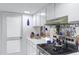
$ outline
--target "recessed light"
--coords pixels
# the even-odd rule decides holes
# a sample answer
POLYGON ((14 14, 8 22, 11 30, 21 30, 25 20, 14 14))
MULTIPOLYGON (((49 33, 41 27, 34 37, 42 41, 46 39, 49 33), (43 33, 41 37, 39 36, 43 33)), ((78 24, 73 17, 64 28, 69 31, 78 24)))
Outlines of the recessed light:
POLYGON ((44 16, 46 15, 46 13, 42 13, 39 15, 44 16))
POLYGON ((30 14, 30 11, 24 11, 24 13, 30 14))

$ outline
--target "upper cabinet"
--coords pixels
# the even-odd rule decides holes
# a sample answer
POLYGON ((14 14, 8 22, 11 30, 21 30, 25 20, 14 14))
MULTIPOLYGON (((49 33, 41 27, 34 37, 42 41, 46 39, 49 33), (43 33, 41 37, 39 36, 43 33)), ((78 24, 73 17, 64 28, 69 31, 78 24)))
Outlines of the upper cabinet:
POLYGON ((54 19, 55 14, 54 13, 54 4, 48 4, 47 6, 41 9, 36 13, 33 15, 33 26, 44 26, 46 24, 46 20, 54 19))
POLYGON ((46 16, 47 20, 54 19, 55 15, 54 9, 55 11, 54 6, 54 4, 49 4, 47 7, 46 14, 47 12, 47 18, 46 16))
POLYGON ((36 15, 34 15, 32 16, 33 22, 33 26, 37 25, 36 24, 36 15))
POLYGON ((47 19, 46 18, 47 14, 46 13, 46 8, 45 8, 41 10, 40 17, 40 24, 41 26, 45 25, 47 19))
POLYGON ((33 26, 43 26, 45 24, 46 20, 46 8, 44 8, 42 9, 38 12, 33 15, 33 26))
POLYGON ((77 21, 79 21, 79 4, 69 3, 59 3, 55 4, 55 17, 57 17, 68 16, 68 22, 77 21))
POLYGON ((36 14, 36 26, 40 26, 41 25, 40 22, 40 12, 39 12, 37 13, 36 14))
POLYGON ((37 13, 33 15, 33 26, 40 26, 40 13, 37 13))
POLYGON ((46 20, 53 20, 53 19, 65 16, 68 16, 68 22, 77 21, 79 21, 79 7, 78 9, 79 5, 79 4, 73 4, 69 3, 67 4, 65 3, 61 4, 59 3, 55 4, 51 3, 49 4, 45 7, 41 9, 36 13, 33 15, 33 22, 34 26, 43 26, 45 24, 46 20))

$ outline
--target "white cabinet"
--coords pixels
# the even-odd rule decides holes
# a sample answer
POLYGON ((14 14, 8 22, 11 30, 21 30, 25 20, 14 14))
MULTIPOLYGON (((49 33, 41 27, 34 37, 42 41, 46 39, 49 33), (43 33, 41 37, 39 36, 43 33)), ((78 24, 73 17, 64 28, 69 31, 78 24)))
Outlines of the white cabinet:
POLYGON ((55 13, 54 10, 54 4, 50 4, 46 7, 45 7, 39 11, 35 14, 33 16, 33 26, 44 26, 46 22, 46 20, 54 19, 55 14, 53 13, 55 13))
POLYGON ((57 17, 68 16, 68 20, 69 22, 74 21, 79 21, 79 4, 69 3, 65 3, 61 4, 57 3, 56 5, 55 3, 55 16, 57 17))
POLYGON ((69 17, 69 22, 72 21, 79 21, 79 4, 67 4, 69 5, 65 5, 69 7, 68 11, 69 9, 68 13, 69 17))
POLYGON ((40 12, 39 12, 37 13, 36 14, 36 25, 38 26, 42 25, 40 23, 41 18, 40 20, 40 12))
POLYGON ((28 38, 26 42, 27 42, 27 46, 26 44, 27 48, 26 47, 27 51, 27 55, 37 55, 39 51, 37 47, 37 44, 42 44, 47 43, 45 39, 32 39, 28 38))
POLYGON ((33 26, 40 26, 40 17, 39 13, 37 13, 33 15, 33 26))
MULTIPOLYGON (((68 11, 69 7, 68 4, 61 4, 57 3, 59 4, 55 4, 55 17, 57 17, 55 18, 64 16, 68 15, 68 11)), ((69 10, 69 12, 70 12, 70 11, 69 10)))
POLYGON ((37 45, 36 45, 29 40, 27 40, 26 50, 27 48, 26 52, 27 50, 27 55, 37 55, 38 52, 37 45))
POLYGON ((45 25, 46 17, 46 8, 42 9, 40 11, 33 15, 33 26, 41 26, 45 25))
POLYGON ((53 19, 55 15, 54 6, 54 4, 49 4, 47 7, 47 12, 46 10, 47 17, 46 15, 47 20, 53 19))
POLYGON ((44 26, 46 22, 46 8, 45 8, 41 10, 40 15, 40 20, 41 26, 44 26))
POLYGON ((34 15, 32 16, 33 22, 33 26, 37 25, 36 24, 36 15, 34 15))

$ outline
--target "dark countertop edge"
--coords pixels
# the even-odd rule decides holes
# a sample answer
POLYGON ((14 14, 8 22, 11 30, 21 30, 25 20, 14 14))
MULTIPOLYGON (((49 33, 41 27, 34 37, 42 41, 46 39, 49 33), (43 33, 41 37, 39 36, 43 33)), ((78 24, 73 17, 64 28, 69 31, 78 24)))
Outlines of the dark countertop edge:
POLYGON ((51 55, 51 54, 44 50, 44 49, 37 45, 37 48, 40 49, 46 53, 46 55, 51 55))
MULTIPOLYGON (((40 51, 40 49, 46 53, 46 55, 53 55, 49 53, 45 50, 39 46, 37 44, 37 47, 40 51)), ((68 55, 66 54, 57 54, 60 55, 68 55)), ((76 52, 72 52, 75 53, 79 51, 74 51, 76 52)), ((68 53, 71 54, 73 53, 68 53)))

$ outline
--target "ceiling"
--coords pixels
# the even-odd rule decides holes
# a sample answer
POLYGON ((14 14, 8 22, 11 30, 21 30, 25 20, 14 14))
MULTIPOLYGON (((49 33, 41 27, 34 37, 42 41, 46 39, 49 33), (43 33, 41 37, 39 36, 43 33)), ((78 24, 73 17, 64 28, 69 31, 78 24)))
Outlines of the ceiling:
POLYGON ((34 14, 36 12, 40 9, 49 4, 47 3, 0 3, 0 11, 4 11, 13 12, 23 13, 25 11, 30 11, 31 13, 29 14, 34 14))

